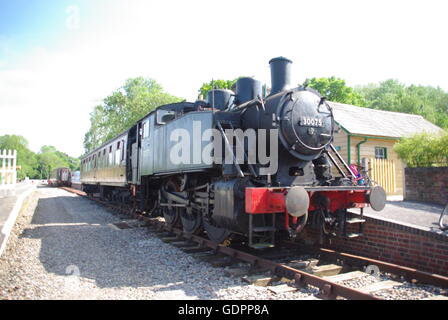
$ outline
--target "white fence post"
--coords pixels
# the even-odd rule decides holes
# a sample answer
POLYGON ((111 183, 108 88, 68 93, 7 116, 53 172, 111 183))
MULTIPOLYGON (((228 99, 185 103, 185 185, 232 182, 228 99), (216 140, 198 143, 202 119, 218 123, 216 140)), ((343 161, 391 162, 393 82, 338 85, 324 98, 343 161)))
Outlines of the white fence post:
POLYGON ((17 150, 0 150, 0 157, 2 164, 0 171, 0 196, 5 195, 1 193, 12 191, 14 196, 16 186, 17 176, 16 170, 17 150))

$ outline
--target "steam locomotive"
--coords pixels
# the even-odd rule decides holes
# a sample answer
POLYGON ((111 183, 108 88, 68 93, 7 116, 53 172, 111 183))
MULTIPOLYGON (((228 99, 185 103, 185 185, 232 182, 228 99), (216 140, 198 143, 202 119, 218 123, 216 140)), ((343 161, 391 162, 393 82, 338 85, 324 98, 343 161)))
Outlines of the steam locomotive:
POLYGON ((278 238, 295 237, 307 226, 317 227, 328 236, 355 237, 362 233, 362 219, 354 219, 346 209, 370 206, 375 210, 381 210, 385 207, 386 194, 380 186, 358 186, 352 172, 332 144, 335 125, 331 105, 317 91, 306 87, 290 87, 292 60, 282 57, 270 60, 272 88, 268 95, 261 82, 251 78, 239 78, 236 83, 236 90, 213 89, 208 92, 206 100, 170 104, 161 106, 144 117, 129 129, 84 156, 81 162, 81 181, 83 190, 89 194, 98 194, 104 200, 133 205, 136 210, 151 216, 163 216, 167 224, 180 227, 187 233, 205 233, 212 240, 220 243, 236 237, 244 238, 249 247, 260 248, 273 246, 278 238), (348 234, 346 230, 349 223, 360 223, 360 233, 348 234))

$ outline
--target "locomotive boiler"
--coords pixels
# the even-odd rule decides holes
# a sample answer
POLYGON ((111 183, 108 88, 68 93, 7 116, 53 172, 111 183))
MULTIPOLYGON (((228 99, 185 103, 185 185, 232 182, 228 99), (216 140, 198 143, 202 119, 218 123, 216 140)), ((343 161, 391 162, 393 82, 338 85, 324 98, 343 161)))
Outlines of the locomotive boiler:
POLYGON ((386 197, 384 190, 378 186, 358 186, 351 170, 332 145, 335 125, 331 105, 317 91, 306 87, 291 87, 291 61, 283 57, 271 59, 271 89, 268 94, 259 81, 251 78, 237 79, 235 91, 215 89, 209 91, 206 100, 178 103, 161 106, 147 115, 128 130, 82 157, 81 182, 85 191, 111 201, 133 204, 135 209, 152 216, 162 215, 168 224, 180 227, 187 233, 206 233, 210 239, 219 243, 237 237, 244 239, 250 247, 259 248, 273 246, 279 237, 295 237, 306 227, 318 227, 326 236, 356 237, 361 235, 363 219, 353 217, 347 209, 362 208, 370 205, 375 210, 383 210, 386 197), (353 223, 360 223, 360 232, 348 234, 346 226, 353 223))

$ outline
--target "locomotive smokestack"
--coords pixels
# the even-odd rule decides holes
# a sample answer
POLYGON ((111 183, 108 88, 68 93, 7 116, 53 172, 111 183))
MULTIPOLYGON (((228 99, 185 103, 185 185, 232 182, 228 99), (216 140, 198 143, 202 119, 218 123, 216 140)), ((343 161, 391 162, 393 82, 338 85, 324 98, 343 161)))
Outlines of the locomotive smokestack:
POLYGON ((284 57, 278 57, 270 60, 269 64, 271 69, 271 86, 272 86, 270 95, 272 95, 290 88, 290 83, 291 79, 291 67, 292 61, 284 57))

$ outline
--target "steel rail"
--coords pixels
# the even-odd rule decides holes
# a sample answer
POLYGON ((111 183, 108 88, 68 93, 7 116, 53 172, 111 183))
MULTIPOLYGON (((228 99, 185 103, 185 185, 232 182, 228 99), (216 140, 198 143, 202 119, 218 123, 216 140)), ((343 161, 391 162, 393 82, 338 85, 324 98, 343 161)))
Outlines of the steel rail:
POLYGON ((275 275, 288 278, 294 280, 297 287, 302 287, 306 285, 311 285, 317 287, 321 290, 320 297, 327 299, 334 299, 339 296, 349 299, 358 300, 378 300, 380 299, 372 295, 322 278, 291 267, 268 260, 243 251, 218 244, 210 240, 197 235, 189 234, 180 229, 174 228, 162 222, 136 214, 133 215, 138 219, 143 220, 158 228, 161 231, 169 232, 175 234, 179 239, 183 238, 187 240, 196 242, 200 247, 207 247, 211 249, 216 253, 220 253, 231 257, 232 258, 247 262, 254 266, 264 268, 270 271, 275 275))
MULTIPOLYGON (((221 245, 200 236, 187 233, 180 229, 175 228, 153 218, 146 217, 140 214, 136 213, 131 209, 127 208, 118 207, 104 201, 87 196, 84 192, 70 188, 62 187, 65 190, 86 197, 107 207, 127 214, 137 219, 142 220, 151 225, 160 231, 164 231, 175 234, 178 238, 196 242, 201 247, 212 249, 216 253, 220 253, 249 263, 254 266, 264 268, 271 271, 275 275, 288 278, 293 279, 297 287, 302 287, 308 285, 314 286, 320 289, 319 296, 325 299, 336 299, 338 296, 354 300, 381 300, 372 295, 322 278, 300 270, 269 260, 254 255, 240 250, 221 245)), ((409 279, 413 279, 438 286, 448 287, 448 278, 440 275, 425 272, 410 268, 389 263, 373 259, 335 251, 330 249, 305 246, 307 248, 322 254, 352 261, 356 263, 366 263, 380 267, 384 271, 403 276, 409 279)))
POLYGON ((380 268, 380 271, 387 272, 391 273, 395 275, 402 276, 409 281, 415 280, 420 281, 427 284, 433 285, 444 288, 448 288, 448 277, 440 275, 422 271, 412 268, 399 265, 378 260, 346 253, 340 252, 333 250, 325 248, 319 248, 317 251, 325 255, 329 255, 334 257, 351 261, 358 263, 362 262, 370 265, 374 265, 380 268))

